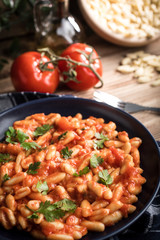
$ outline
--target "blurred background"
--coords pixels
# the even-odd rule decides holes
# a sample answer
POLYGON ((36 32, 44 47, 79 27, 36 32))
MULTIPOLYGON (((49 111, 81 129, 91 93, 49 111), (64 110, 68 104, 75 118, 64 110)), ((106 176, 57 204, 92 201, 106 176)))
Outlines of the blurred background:
MULTIPOLYGON (((36 35, 34 21, 34 5, 37 0, 1 0, 0 3, 0 46, 1 54, 5 55, 9 54, 9 56, 14 58, 21 53, 29 50, 33 50, 37 48, 36 39, 36 35)), ((87 41, 89 41, 89 37, 92 31, 83 18, 77 2, 77 0, 69 0, 69 13, 74 15, 83 26, 83 29, 87 32, 87 41)), ((44 2, 42 1, 38 1, 36 2, 44 2)), ((83 39, 85 43, 86 39, 83 39)))

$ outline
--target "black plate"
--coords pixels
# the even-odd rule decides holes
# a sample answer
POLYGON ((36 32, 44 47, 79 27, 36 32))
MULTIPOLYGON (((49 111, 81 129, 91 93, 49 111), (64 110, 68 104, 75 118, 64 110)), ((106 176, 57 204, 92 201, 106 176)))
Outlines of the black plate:
MULTIPOLYGON (((102 233, 89 232, 86 236, 83 237, 83 240, 102 240, 110 237, 126 229, 140 217, 149 206, 153 200, 158 190, 160 183, 160 155, 159 151, 158 146, 154 139, 147 129, 138 121, 134 118, 128 114, 120 110, 114 108, 106 104, 96 102, 96 101, 86 99, 69 97, 56 97, 54 98, 50 98, 37 100, 29 102, 8 110, 0 114, 0 140, 3 140, 5 131, 12 125, 14 121, 23 119, 31 114, 45 112, 43 113, 48 114, 52 112, 59 113, 66 116, 70 115, 73 116, 78 112, 82 113, 83 117, 86 118, 90 116, 101 117, 105 119, 105 122, 112 121, 116 123, 118 131, 124 130, 128 132, 130 138, 135 137, 139 137, 142 139, 143 143, 140 148, 141 162, 141 166, 144 170, 143 176, 148 180, 143 186, 143 191, 138 195, 139 201, 135 204, 137 208, 136 211, 127 218, 120 221, 114 226, 110 227, 106 227, 106 230, 102 233)), ((23 231, 13 230, 6 231, 0 226, 0 240, 29 240, 33 239, 29 234, 23 231)))

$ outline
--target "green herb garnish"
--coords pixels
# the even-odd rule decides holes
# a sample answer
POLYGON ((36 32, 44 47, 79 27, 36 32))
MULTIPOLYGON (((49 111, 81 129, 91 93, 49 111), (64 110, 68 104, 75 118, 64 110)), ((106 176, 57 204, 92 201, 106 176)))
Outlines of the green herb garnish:
POLYGON ((33 148, 33 149, 40 148, 42 147, 35 142, 25 142, 25 140, 29 139, 29 136, 25 133, 23 131, 14 129, 13 127, 9 127, 8 131, 6 131, 6 142, 14 144, 22 143, 21 144, 20 146, 24 148, 24 149, 28 151, 29 150, 33 148))
POLYGON ((22 143, 27 139, 29 139, 29 136, 27 134, 20 130, 17 130, 17 137, 19 142, 22 143))
POLYGON ((36 213, 41 213, 43 214, 45 218, 48 222, 53 221, 56 219, 59 219, 63 217, 68 212, 74 212, 76 208, 76 204, 72 201, 68 199, 64 199, 59 201, 52 204, 51 205, 50 201, 41 202, 40 205, 39 209, 35 211, 31 209, 26 206, 29 210, 33 212, 34 213, 26 218, 32 219, 35 218, 38 218, 38 214, 36 213))
POLYGON ((79 173, 74 173, 73 176, 78 177, 86 174, 90 171, 89 167, 86 166, 86 167, 79 171, 79 173))
POLYGON ((8 174, 5 174, 3 177, 3 182, 4 182, 10 179, 10 178, 8 174))
POLYGON ((6 132, 6 142, 14 144, 21 143, 22 143, 27 139, 29 139, 29 136, 25 133, 23 131, 14 129, 13 127, 9 127, 9 128, 6 132))
POLYGON ((104 142, 108 140, 109 140, 107 136, 106 136, 101 133, 97 133, 99 132, 95 133, 95 137, 99 140, 94 140, 94 149, 102 149, 104 146, 104 142))
MULTIPOLYGON (((38 219, 39 217, 37 213, 34 213, 26 218, 30 219, 38 219)), ((27 208, 28 208, 28 207, 27 206, 27 208)), ((30 210, 31 210, 31 209, 30 208, 30 210)))
POLYGON ((98 182, 102 184, 107 186, 108 185, 112 184, 113 180, 111 176, 109 174, 107 169, 103 170, 98 173, 99 178, 100 178, 98 182))
POLYGON ((28 174, 37 174, 37 170, 38 170, 41 163, 42 162, 35 162, 34 164, 30 164, 29 167, 29 169, 27 171, 28 174))
POLYGON ((38 191, 39 192, 43 194, 41 195, 47 195, 47 193, 49 189, 46 181, 45 180, 42 184, 42 181, 38 181, 37 185, 36 186, 36 187, 38 191))
POLYGON ((42 136, 43 135, 51 129, 54 127, 48 124, 45 124, 40 127, 37 127, 33 134, 34 137, 42 136))
POLYGON ((64 211, 70 212, 74 212, 76 208, 76 204, 72 201, 66 198, 64 199, 59 201, 53 204, 57 207, 55 208, 58 208, 64 211))
POLYGON ((16 130, 12 127, 8 127, 10 128, 6 131, 5 135, 6 133, 6 142, 13 143, 14 144, 18 142, 15 142, 16 136, 16 130))
POLYGON ((95 154, 91 157, 90 161, 90 165, 92 168, 96 168, 98 166, 102 163, 104 162, 103 158, 100 157, 102 156, 98 156, 95 154))
POLYGON ((41 146, 39 145, 35 142, 25 142, 21 144, 21 148, 22 147, 27 151, 33 148, 33 149, 37 149, 37 148, 41 149, 41 146))
POLYGON ((73 152, 73 151, 68 149, 68 147, 63 148, 61 151, 61 155, 64 156, 62 157, 66 159, 70 158, 73 152))
POLYGON ((68 132, 67 130, 66 132, 62 133, 59 137, 58 135, 58 140, 63 139, 64 139, 64 138, 68 132))
POLYGON ((6 153, 7 154, 3 153, 5 154, 1 153, 0 154, 0 163, 7 162, 11 161, 12 160, 14 159, 11 159, 10 154, 6 153))

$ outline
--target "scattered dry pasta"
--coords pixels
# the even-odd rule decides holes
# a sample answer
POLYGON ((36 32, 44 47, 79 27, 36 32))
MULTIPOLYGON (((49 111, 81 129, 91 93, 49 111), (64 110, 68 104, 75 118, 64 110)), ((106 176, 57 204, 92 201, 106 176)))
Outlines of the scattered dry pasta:
POLYGON ((92 13, 94 17, 98 21, 101 26, 106 27, 113 32, 122 36, 126 38, 144 39, 153 37, 159 33, 160 29, 160 0, 87 0, 87 4, 89 9, 92 13))
POLYGON ((37 239, 50 239, 69 240, 80 239, 87 234, 88 230, 103 232, 105 227, 113 225, 137 209, 133 204, 138 200, 137 196, 141 191, 146 179, 141 175, 143 171, 140 167, 140 155, 138 149, 142 142, 140 138, 136 137, 130 139, 126 131, 118 132, 114 122, 105 123, 103 118, 96 118, 91 116, 84 120, 79 112, 73 117, 64 117, 57 113, 52 113, 48 115, 41 113, 29 116, 22 120, 14 122, 13 126, 6 131, 4 143, 0 143, 0 222, 4 228, 9 229, 15 226, 29 232, 37 239))
POLYGON ((122 59, 121 63, 122 64, 117 67, 117 71, 118 71, 124 74, 133 73, 133 77, 137 80, 138 83, 146 83, 150 82, 151 86, 156 87, 156 86, 160 86, 160 56, 147 53, 143 51, 136 51, 138 52, 129 53, 122 59))

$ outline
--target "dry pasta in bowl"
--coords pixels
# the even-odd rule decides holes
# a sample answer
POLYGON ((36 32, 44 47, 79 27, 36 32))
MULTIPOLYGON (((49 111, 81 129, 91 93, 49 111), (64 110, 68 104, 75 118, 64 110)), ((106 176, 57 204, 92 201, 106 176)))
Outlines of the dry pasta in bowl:
POLYGON ((100 36, 106 40, 122 46, 143 46, 147 44, 160 37, 160 0, 130 0, 132 1, 124 0, 78 0, 81 12, 89 26, 100 36))
POLYGON ((142 185, 147 181, 142 175, 143 171, 140 167, 140 154, 138 149, 142 142, 138 137, 129 138, 127 131, 116 131, 116 124, 112 121, 105 123, 103 118, 98 118, 91 116, 85 119, 79 112, 74 116, 63 117, 58 113, 50 113, 48 116, 43 113, 39 113, 27 117, 23 120, 14 122, 13 126, 9 127, 5 134, 5 140, 0 145, 0 222, 4 228, 9 229, 15 226, 29 232, 36 238, 40 239, 69 240, 80 239, 90 231, 104 232, 105 228, 113 225, 136 210, 134 203, 138 200, 137 195, 142 191, 142 185))

